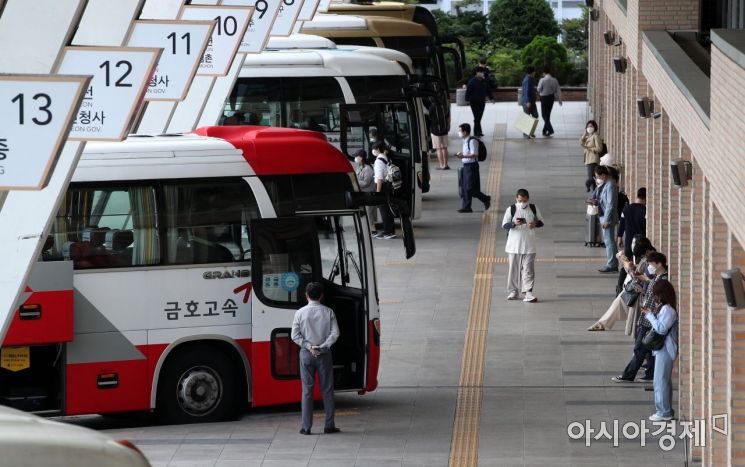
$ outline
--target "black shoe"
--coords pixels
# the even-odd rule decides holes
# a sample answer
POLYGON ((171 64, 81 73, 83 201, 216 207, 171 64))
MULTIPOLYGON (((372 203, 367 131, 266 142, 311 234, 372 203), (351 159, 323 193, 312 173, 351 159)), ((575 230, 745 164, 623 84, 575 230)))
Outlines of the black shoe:
POLYGON ((468 208, 469 209, 463 208, 458 210, 457 211, 457 212, 462 213, 472 213, 473 211, 472 209, 468 208))
POLYGON ((616 273, 618 272, 618 268, 617 267, 615 268, 604 267, 600 269, 599 268, 598 272, 603 273, 616 273))
POLYGON ((300 434, 305 435, 311 435, 311 433, 310 429, 307 430, 303 428, 302 427, 299 431, 300 434))
POLYGON ((486 200, 484 202, 484 207, 485 211, 489 209, 491 205, 491 200, 492 200, 491 196, 487 196, 486 200))
POLYGON ((452 169, 448 166, 446 166, 441 169, 443 170, 450 170, 452 169))
POLYGON ((336 427, 331 427, 333 428, 324 428, 324 434, 332 434, 341 432, 341 430, 340 429, 336 427))

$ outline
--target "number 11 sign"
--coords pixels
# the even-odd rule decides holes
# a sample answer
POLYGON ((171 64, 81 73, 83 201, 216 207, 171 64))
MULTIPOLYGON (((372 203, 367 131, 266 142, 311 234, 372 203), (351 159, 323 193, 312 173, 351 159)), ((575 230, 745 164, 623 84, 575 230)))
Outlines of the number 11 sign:
POLYGON ((71 123, 90 80, 89 76, 9 75, 0 75, 0 190, 38 190, 44 188, 65 141, 71 123))

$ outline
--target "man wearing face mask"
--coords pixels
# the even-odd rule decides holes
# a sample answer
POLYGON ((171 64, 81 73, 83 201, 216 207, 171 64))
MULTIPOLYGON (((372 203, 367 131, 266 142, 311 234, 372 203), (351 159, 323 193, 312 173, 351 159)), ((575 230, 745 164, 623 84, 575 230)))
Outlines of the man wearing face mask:
POLYGON ((463 140, 462 152, 457 153, 456 156, 462 160, 462 207, 457 211, 460 213, 469 213, 473 212, 471 206, 472 198, 474 197, 480 200, 484 205, 485 210, 489 209, 491 202, 491 197, 481 192, 480 185, 480 176, 478 160, 478 143, 475 138, 471 136, 471 129, 469 123, 464 123, 459 126, 459 135, 463 140))
POLYGON ((516 194, 516 203, 509 207, 505 213, 502 224, 503 228, 508 230, 508 237, 505 248, 509 258, 508 283, 508 300, 518 299, 521 291, 524 295, 523 302, 536 302, 537 298, 533 295, 534 279, 535 274, 534 267, 536 253, 535 236, 535 229, 543 226, 542 216, 536 206, 529 203, 529 192, 521 187, 516 194))
POLYGON ((607 273, 618 272, 618 265, 616 237, 615 233, 618 220, 617 206, 618 200, 618 188, 614 181, 610 176, 608 169, 604 166, 596 166, 595 173, 597 187, 593 193, 593 197, 597 202, 600 212, 599 221, 601 225, 603 240, 605 244, 607 257, 607 264, 598 270, 600 273, 607 273))
POLYGON ((656 310, 653 291, 654 285, 661 280, 667 280, 667 260, 664 254, 658 252, 654 252, 647 255, 647 272, 634 275, 637 280, 644 284, 644 293, 641 299, 639 316, 636 327, 634 353, 629 363, 622 374, 611 378, 613 382, 633 382, 638 371, 645 359, 647 359, 647 366, 645 372, 645 377, 638 381, 643 382, 652 382, 654 374, 654 357, 649 349, 642 342, 644 337, 652 327, 651 323, 647 320, 645 310, 656 310))

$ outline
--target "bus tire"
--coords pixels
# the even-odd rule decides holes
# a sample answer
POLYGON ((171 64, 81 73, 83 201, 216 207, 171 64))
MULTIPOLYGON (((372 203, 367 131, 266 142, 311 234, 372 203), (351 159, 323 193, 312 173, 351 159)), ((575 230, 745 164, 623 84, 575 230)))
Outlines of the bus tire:
POLYGON ((168 359, 159 379, 156 410, 158 420, 162 423, 172 424, 216 422, 235 419, 239 415, 238 406, 242 386, 239 377, 242 372, 232 363, 233 359, 220 350, 208 345, 194 345, 176 353, 168 359))

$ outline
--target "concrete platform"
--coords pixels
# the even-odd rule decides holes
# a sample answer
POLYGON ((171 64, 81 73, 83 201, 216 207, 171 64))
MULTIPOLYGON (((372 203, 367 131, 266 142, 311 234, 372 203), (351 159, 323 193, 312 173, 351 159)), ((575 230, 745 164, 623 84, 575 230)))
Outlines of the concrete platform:
MULTIPOLYGON (((566 434, 569 423, 590 421, 597 430, 601 421, 640 422, 653 412, 653 393, 643 384, 617 385, 609 379, 621 371, 631 354, 632 340, 623 334, 623 322, 617 324, 615 331, 591 333, 584 330, 603 312, 613 297, 615 279, 595 271, 605 262, 602 248, 584 248, 584 169, 578 143, 587 115, 584 103, 568 103, 554 110, 555 137, 550 139, 525 140, 510 126, 520 109, 514 103, 488 104, 483 122, 487 140, 504 146, 501 177, 496 187, 484 186, 492 159, 482 166, 482 185, 494 198, 492 213, 500 219, 518 188, 527 188, 544 215, 546 227, 540 231, 535 304, 506 300, 506 267, 499 258, 504 256, 504 232, 497 232, 496 259, 492 270, 490 315, 484 358, 478 429, 477 464, 485 466, 558 466, 683 465, 682 441, 669 453, 659 449, 656 436, 641 448, 639 439, 626 441, 619 434, 619 448, 607 440, 594 441, 586 448, 584 439, 573 440, 566 434)), ((449 463, 455 410, 482 222, 482 205, 475 200, 473 214, 458 214, 457 171, 433 171, 432 192, 426 195, 424 217, 416 223, 417 255, 407 263, 398 240, 377 240, 375 252, 380 282, 383 348, 379 390, 366 395, 340 394, 337 398, 337 425, 344 431, 337 435, 298 436, 300 414, 298 407, 253 411, 236 422, 185 426, 144 426, 135 420, 114 420, 102 417, 67 418, 72 422, 104 430, 111 436, 131 438, 156 466, 443 466, 449 463)), ((454 125, 472 119, 469 108, 454 107, 450 151, 458 151, 454 125)))

